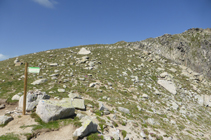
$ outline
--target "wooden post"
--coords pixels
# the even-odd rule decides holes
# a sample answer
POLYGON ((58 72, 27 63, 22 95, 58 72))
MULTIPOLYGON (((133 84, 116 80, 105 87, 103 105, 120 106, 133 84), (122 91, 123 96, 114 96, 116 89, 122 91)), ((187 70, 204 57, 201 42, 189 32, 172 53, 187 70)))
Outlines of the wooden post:
POLYGON ((23 115, 25 115, 26 107, 26 101, 27 87, 27 74, 28 64, 26 61, 25 66, 25 75, 24 86, 24 90, 23 103, 23 115))

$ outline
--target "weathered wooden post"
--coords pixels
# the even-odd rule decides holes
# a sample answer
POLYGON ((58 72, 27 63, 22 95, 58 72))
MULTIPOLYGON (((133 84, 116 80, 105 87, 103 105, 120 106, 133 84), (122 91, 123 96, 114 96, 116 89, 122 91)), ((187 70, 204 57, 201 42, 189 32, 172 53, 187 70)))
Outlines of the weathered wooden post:
POLYGON ((25 66, 25 75, 24 86, 24 90, 23 103, 23 115, 25 115, 26 107, 26 101, 27 87, 27 74, 28 64, 26 61, 25 66))

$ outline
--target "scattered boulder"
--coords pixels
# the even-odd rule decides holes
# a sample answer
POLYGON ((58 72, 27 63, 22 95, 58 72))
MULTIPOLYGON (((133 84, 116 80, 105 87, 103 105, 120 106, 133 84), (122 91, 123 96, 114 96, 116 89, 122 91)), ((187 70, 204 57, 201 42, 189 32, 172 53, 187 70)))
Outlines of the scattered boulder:
POLYGON ((50 66, 58 66, 58 63, 49 63, 50 66))
POLYGON ((4 116, 0 116, 0 125, 4 125, 13 120, 13 117, 12 116, 2 115, 4 116))
POLYGON ((58 92, 63 93, 65 92, 65 89, 58 89, 58 92))
POLYGON ((90 119, 85 120, 82 124, 82 126, 74 131, 73 136, 76 137, 83 137, 88 135, 88 134, 97 132, 97 124, 93 123, 90 119))
POLYGON ((72 106, 76 109, 85 110, 85 107, 84 100, 79 98, 64 98, 60 101, 63 102, 68 103, 68 101, 71 105, 72 103, 72 106))
POLYGON ((15 94, 12 98, 12 100, 19 100, 20 98, 20 96, 16 94, 16 96, 15 94))
POLYGON ((92 52, 90 51, 85 48, 81 48, 79 52, 78 53, 78 54, 85 55, 90 54, 92 52))
POLYGON ((124 113, 129 114, 130 113, 129 109, 121 107, 118 107, 118 110, 124 113))
POLYGON ((90 83, 89 87, 94 87, 96 84, 97 83, 90 83))
POLYGON ((47 123, 50 121, 52 121, 64 118, 73 116, 74 114, 75 116, 75 109, 71 103, 72 102, 67 102, 63 100, 61 101, 56 101, 44 100, 40 100, 37 106, 36 112, 37 114, 42 120, 43 121, 47 123))
POLYGON ((20 62, 18 62, 14 64, 16 65, 14 66, 20 66, 24 63, 20 62))
MULTIPOLYGON (((26 98, 26 111, 30 111, 34 109, 37 105, 39 101, 40 100, 44 99, 48 99, 51 97, 44 92, 36 91, 38 92, 28 92, 26 98)), ((21 96, 19 100, 19 109, 21 109, 22 111, 23 107, 23 96, 21 96)))
POLYGON ((20 61, 17 57, 14 61, 14 65, 15 64, 18 62, 20 62, 20 61))
POLYGON ((0 104, 0 109, 4 109, 5 108, 5 104, 0 104))
POLYGON ((30 84, 34 85, 38 85, 46 82, 48 80, 46 79, 41 79, 37 80, 30 84))
POLYGON ((77 94, 79 93, 74 93, 70 92, 68 95, 68 97, 74 99, 74 98, 78 98, 81 99, 81 95, 77 94))
POLYGON ((176 87, 174 83, 170 81, 164 80, 159 80, 156 82, 162 86, 171 93, 175 95, 176 95, 177 91, 176 93, 176 87))

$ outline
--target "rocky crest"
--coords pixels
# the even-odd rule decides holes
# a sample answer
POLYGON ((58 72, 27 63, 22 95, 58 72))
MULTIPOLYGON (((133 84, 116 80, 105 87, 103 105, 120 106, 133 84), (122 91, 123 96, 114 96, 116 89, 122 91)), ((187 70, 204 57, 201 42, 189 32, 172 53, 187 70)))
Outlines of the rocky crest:
POLYGON ((149 38, 145 40, 138 42, 129 43, 128 46, 134 46, 134 45, 139 49, 145 49, 161 55, 176 62, 176 63, 184 65, 190 68, 199 73, 203 73, 206 78, 211 79, 211 29, 209 28, 205 29, 197 28, 192 28, 180 34, 170 35, 172 34, 165 34, 162 36, 155 38, 149 38))

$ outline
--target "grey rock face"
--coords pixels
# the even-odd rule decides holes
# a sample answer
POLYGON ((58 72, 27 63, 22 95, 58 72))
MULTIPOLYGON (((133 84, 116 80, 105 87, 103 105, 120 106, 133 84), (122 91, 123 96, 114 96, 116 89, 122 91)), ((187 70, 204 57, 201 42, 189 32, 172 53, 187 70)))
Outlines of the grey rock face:
POLYGON ((140 47, 136 47, 140 49, 145 49, 157 53, 155 54, 160 54, 169 59, 181 64, 186 65, 197 72, 201 72, 205 73, 206 77, 211 80, 210 61, 211 63, 211 33, 210 29, 193 28, 186 31, 181 34, 174 35, 166 34, 160 37, 147 39, 138 43, 131 43, 127 45, 129 46, 133 46, 135 45, 140 47), (200 46, 200 49, 198 49, 198 46, 200 46))
POLYGON ((40 100, 37 106, 36 112, 37 114, 42 120, 43 121, 47 123, 47 122, 57 120, 63 118, 69 117, 74 115, 75 113, 75 109, 72 105, 71 102, 64 102, 56 101, 44 100, 40 100))

